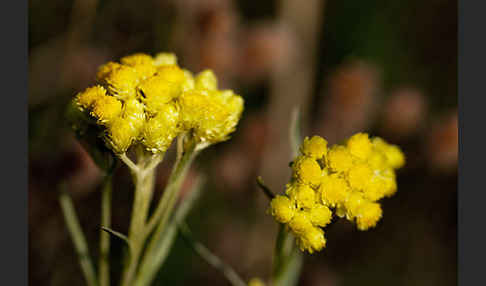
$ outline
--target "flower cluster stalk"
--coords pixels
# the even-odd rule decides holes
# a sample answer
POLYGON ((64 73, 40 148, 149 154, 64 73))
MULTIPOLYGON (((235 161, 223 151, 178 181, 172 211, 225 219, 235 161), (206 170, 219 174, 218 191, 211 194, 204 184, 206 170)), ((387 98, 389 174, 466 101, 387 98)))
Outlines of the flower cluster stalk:
MULTIPOLYGON (((98 269, 99 277, 99 286, 110 286, 110 269, 109 264, 110 242, 110 234, 100 229, 100 243, 99 252, 100 252, 98 269)), ((101 213, 101 227, 111 228, 111 208, 112 186, 112 173, 110 172, 105 176, 102 188, 101 213)))
POLYGON ((197 154, 195 142, 189 139, 185 149, 183 146, 185 135, 178 138, 177 158, 163 195, 152 217, 147 224, 147 230, 150 231, 155 228, 154 232, 148 245, 141 265, 140 274, 141 277, 153 277, 154 273, 160 266, 161 261, 156 261, 157 253, 157 249, 167 232, 166 231, 169 220, 172 214, 180 192, 182 183, 192 162, 197 154))

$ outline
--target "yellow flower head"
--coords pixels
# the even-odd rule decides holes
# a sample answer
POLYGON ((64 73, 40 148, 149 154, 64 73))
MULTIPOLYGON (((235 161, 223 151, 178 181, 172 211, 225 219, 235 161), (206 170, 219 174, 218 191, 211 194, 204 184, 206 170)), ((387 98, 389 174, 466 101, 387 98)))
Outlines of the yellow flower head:
POLYGON ((321 159, 326 155, 327 151, 327 142, 324 138, 317 136, 313 136, 312 138, 306 137, 300 149, 301 153, 312 158, 317 159, 321 159))
POLYGON ((142 132, 143 138, 143 143, 146 149, 154 153, 161 152, 165 152, 168 148, 173 140, 178 134, 180 130, 177 125, 180 116, 179 112, 177 108, 174 104, 165 104, 160 110, 160 112, 154 117, 150 119, 145 123, 144 128, 142 132))
POLYGON ((334 145, 328 152, 327 159, 328 165, 330 169, 336 172, 345 172, 349 170, 354 164, 354 160, 353 156, 346 147, 339 145, 334 145))
POLYGON ((293 163, 292 167, 293 171, 293 176, 300 182, 304 184, 308 184, 312 186, 317 186, 320 184, 322 173, 322 171, 317 161, 309 157, 305 156, 299 156, 293 163))
POLYGON ((154 60, 154 64, 155 66, 172 65, 177 65, 177 58, 175 54, 171 53, 159 53, 155 56, 154 60))
POLYGON ((108 90, 112 93, 112 95, 122 100, 135 97, 136 93, 136 86, 138 85, 141 75, 137 73, 137 70, 129 66, 124 65, 112 70, 103 78, 103 82, 107 85, 108 90))
POLYGON ((330 209, 326 206, 320 204, 316 204, 313 208, 311 208, 309 212, 310 214, 310 219, 313 225, 321 227, 324 227, 331 222, 332 217, 332 213, 330 209))
POLYGON ((155 74, 157 70, 152 57, 149 55, 142 53, 138 53, 121 58, 120 61, 122 64, 133 67, 139 75, 142 80, 147 78, 155 74))
POLYGON ((179 99, 179 103, 181 108, 181 117, 182 125, 185 130, 191 130, 196 140, 202 143, 211 144, 223 141, 227 139, 230 133, 234 131, 243 110, 243 99, 231 91, 219 91, 199 90, 195 89, 184 93, 179 99))
POLYGON ((81 109, 91 109, 97 99, 102 98, 106 95, 106 91, 102 86, 96 85, 97 86, 90 87, 79 93, 78 94, 75 99, 76 102, 81 109))
POLYGON ((303 251, 307 251, 311 254, 324 248, 326 244, 326 240, 324 236, 324 231, 320 228, 316 227, 312 227, 307 231, 303 234, 304 235, 298 237, 297 242, 298 245, 302 252, 303 251))
POLYGON ((358 213, 356 216, 356 223, 359 230, 366 230, 372 227, 375 227, 378 221, 381 219, 382 215, 382 210, 380 206, 380 204, 372 202, 366 202, 361 205, 361 206, 358 211, 358 213))
POLYGON ((184 80, 181 85, 181 89, 183 93, 184 92, 191 90, 195 88, 195 81, 192 73, 188 70, 183 69, 184 75, 184 80))
POLYGON ((371 168, 375 170, 379 170, 384 169, 388 167, 388 162, 386 157, 384 153, 374 148, 374 149, 368 158, 367 161, 371 168))
POLYGON ((349 187, 345 180, 338 175, 335 173, 330 175, 322 177, 321 183, 319 189, 318 188, 323 203, 331 207, 335 207, 338 204, 344 202, 349 192, 349 187))
POLYGON ((156 114, 169 102, 175 98, 178 97, 181 91, 180 86, 175 83, 168 81, 163 77, 157 75, 146 80, 141 84, 137 88, 140 95, 141 101, 145 104, 147 111, 151 114, 156 114))
POLYGON ((122 106, 121 102, 115 98, 111 96, 104 96, 98 98, 94 101, 92 110, 91 114, 96 118, 97 118, 100 123, 105 124, 109 124, 119 116, 121 112, 122 106))
POLYGON ((287 190, 287 194, 290 198, 291 200, 295 201, 297 207, 302 208, 310 208, 315 205, 316 196, 315 191, 307 185, 296 183, 298 184, 292 184, 287 190))
POLYGON ((283 223, 288 223, 293 217, 296 211, 295 204, 291 202, 291 200, 285 196, 279 195, 272 199, 270 206, 271 213, 278 222, 283 223))
POLYGON ((101 82, 111 73, 118 69, 118 68, 122 67, 122 65, 118 63, 112 62, 108 62, 108 63, 101 65, 98 69, 98 71, 96 75, 96 79, 101 82))
POLYGON ((298 236, 301 236, 314 227, 310 219, 309 213, 305 211, 301 211, 299 210, 294 213, 294 215, 288 225, 291 230, 298 236))
POLYGON ((367 159, 370 154, 371 154, 373 146, 369 138, 367 133, 357 133, 349 138, 347 142, 347 147, 350 153, 355 156, 361 159, 367 159))
POLYGON ((157 73, 157 77, 163 80, 180 85, 185 79, 186 81, 186 74, 182 69, 175 65, 171 65, 167 66, 162 66, 158 68, 157 73))
POLYGON ((347 177, 350 187, 357 190, 363 190, 367 185, 370 181, 373 175, 373 171, 368 164, 364 163, 359 163, 354 165, 349 169, 347 177))
POLYGON ((354 191, 350 192, 345 202, 344 201, 344 205, 346 212, 346 217, 350 220, 354 219, 358 214, 360 208, 363 204, 364 203, 369 201, 365 199, 361 193, 354 191))
POLYGON ((385 196, 387 188, 386 178, 385 178, 381 175, 377 173, 373 175, 371 179, 363 190, 363 196, 367 199, 371 201, 377 201, 381 199, 385 196))
POLYGON ((136 128, 131 124, 129 120, 124 119, 119 117, 112 122, 108 128, 107 132, 108 134, 107 138, 107 142, 112 149, 116 153, 124 153, 129 148, 132 143, 138 136, 138 132, 136 128))
POLYGON ((372 142, 375 149, 378 151, 383 153, 387 159, 389 166, 395 169, 401 168, 405 163, 405 157, 403 153, 398 146, 390 144, 389 144, 382 139, 380 138, 373 138, 372 142))
POLYGON ((147 65, 152 65, 154 62, 153 58, 150 55, 142 53, 136 53, 131 55, 123 57, 120 60, 121 64, 128 65, 128 66, 147 65))
POLYGON ((126 101, 125 100, 123 107, 123 118, 131 122, 132 125, 138 130, 140 130, 145 122, 146 116, 144 108, 144 106, 139 100, 135 99, 130 99, 126 101))
POLYGON ((218 84, 217 79, 213 71, 209 70, 204 70, 197 75, 195 79, 195 85, 196 89, 198 89, 217 90, 218 84))

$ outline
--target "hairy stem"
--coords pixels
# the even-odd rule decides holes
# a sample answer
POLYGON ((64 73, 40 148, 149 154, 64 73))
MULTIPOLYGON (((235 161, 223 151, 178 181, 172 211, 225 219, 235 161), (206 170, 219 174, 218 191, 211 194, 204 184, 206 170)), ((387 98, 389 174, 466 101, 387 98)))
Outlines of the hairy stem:
MULTIPOLYGON (((110 269, 109 264, 110 242, 110 235, 101 229, 100 230, 100 237, 99 258, 98 273, 100 286, 110 286, 110 269)), ((111 207, 112 185, 112 174, 110 171, 105 177, 103 183, 102 189, 101 212, 101 227, 111 228, 111 207)))
POLYGON ((147 226, 147 231, 150 231, 152 227, 157 226, 147 248, 146 253, 142 262, 142 269, 146 263, 153 263, 155 251, 165 232, 168 222, 177 201, 177 198, 180 192, 181 186, 190 165, 197 153, 195 150, 195 143, 190 145, 181 156, 178 156, 178 160, 175 164, 163 195, 154 213, 147 226))
POLYGON ((205 180, 202 176, 198 176, 194 184, 187 197, 186 196, 177 209, 161 240, 158 244, 156 250, 151 255, 151 260, 145 258, 141 265, 137 279, 134 285, 141 286, 150 285, 160 267, 162 266, 170 251, 177 235, 178 226, 184 220, 200 194, 205 180))
POLYGON ((159 162, 163 159, 163 155, 148 155, 144 153, 139 153, 139 164, 134 167, 131 167, 133 177, 135 184, 135 195, 132 209, 132 213, 128 237, 130 248, 129 256, 126 263, 122 276, 121 285, 126 286, 132 285, 147 236, 145 229, 146 221, 153 193, 155 174, 155 168, 159 162))

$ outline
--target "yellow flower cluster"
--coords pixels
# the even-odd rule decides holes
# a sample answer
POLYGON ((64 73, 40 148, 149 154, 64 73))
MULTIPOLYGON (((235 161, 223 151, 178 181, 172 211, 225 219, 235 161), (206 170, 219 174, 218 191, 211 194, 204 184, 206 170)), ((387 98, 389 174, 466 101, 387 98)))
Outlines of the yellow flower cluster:
POLYGON ((318 136, 310 138, 305 138, 300 150, 300 154, 292 163, 292 178, 286 187, 285 195, 278 195, 270 202, 270 211, 276 221, 285 224, 290 231, 296 236, 300 249, 312 253, 325 247, 326 241, 322 228, 331 222, 333 211, 339 217, 345 217, 356 224, 359 230, 366 230, 376 225, 383 214, 380 205, 377 201, 384 197, 393 195, 397 189, 395 174, 395 170, 406 164, 404 155, 398 146, 392 145, 377 137, 370 139, 367 133, 357 133, 349 138, 344 145, 335 145, 329 148, 326 140, 318 136))
POLYGON ((230 90, 218 90, 217 78, 211 70, 205 70, 194 76, 188 70, 182 69, 177 65, 177 59, 174 54, 166 53, 160 53, 153 57, 147 54, 137 53, 120 59, 120 63, 109 62, 99 67, 96 77, 98 84, 79 93, 74 99, 74 104, 83 112, 89 115, 96 123, 104 128, 104 139, 108 146, 116 153, 124 153, 131 145, 141 143, 145 149, 154 153, 166 151, 173 140, 182 132, 190 132, 200 147, 226 140, 230 133, 234 131, 243 110, 243 99, 230 90))

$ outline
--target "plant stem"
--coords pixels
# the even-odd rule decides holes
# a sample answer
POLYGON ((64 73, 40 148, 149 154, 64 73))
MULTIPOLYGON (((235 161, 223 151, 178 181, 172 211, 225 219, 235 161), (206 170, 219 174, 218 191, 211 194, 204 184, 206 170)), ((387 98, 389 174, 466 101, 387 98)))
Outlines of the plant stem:
POLYGON ((132 168, 132 175, 135 182, 135 195, 132 209, 132 213, 128 237, 130 248, 129 256, 124 270, 122 276, 121 285, 127 286, 132 285, 132 282, 135 276, 138 264, 147 235, 144 230, 147 216, 152 198, 154 185, 155 173, 155 168, 157 165, 164 157, 160 155, 147 157, 144 157, 149 155, 142 152, 139 155, 139 164, 132 168))
MULTIPOLYGON (((71 199, 69 195, 65 190, 61 189, 59 200, 63 214, 67 227, 72 239, 75 249, 77 253, 80 265, 86 281, 87 285, 92 286, 97 286, 97 281, 95 272, 92 261, 90 257, 87 243, 80 225, 71 199)), ((61 188, 65 188, 62 185, 61 188)))
POLYGON ((161 240, 157 246, 157 248, 153 253, 151 260, 145 259, 141 265, 136 281, 133 285, 142 286, 149 285, 153 280, 159 269, 164 262, 168 255, 177 235, 178 226, 186 217, 193 205, 200 195, 205 180, 203 176, 198 176, 194 184, 187 197, 186 196, 175 212, 174 216, 167 228, 161 240))
MULTIPOLYGON (((100 286, 110 286, 110 268, 109 264, 110 242, 110 234, 101 229, 100 228, 100 240, 98 273, 100 286)), ((102 189, 101 212, 101 227, 111 228, 111 207, 112 185, 112 174, 110 171, 105 177, 103 183, 102 189)))
MULTIPOLYGON (((165 235, 165 231, 170 217, 176 204, 178 195, 179 195, 182 183, 191 163, 198 152, 195 151, 195 142, 190 142, 183 153, 180 147, 178 151, 177 159, 162 197, 145 230, 146 235, 150 233, 152 229, 156 226, 154 233, 150 241, 141 264, 141 268, 145 268, 147 263, 153 263, 157 247, 162 238, 162 235, 165 235)), ((177 145, 182 146, 182 143, 177 145)))
POLYGON ((274 256, 272 278, 272 285, 279 286, 293 286, 297 285, 303 261, 303 256, 295 244, 295 237, 285 229, 285 225, 279 224, 279 232, 277 238, 274 256))

